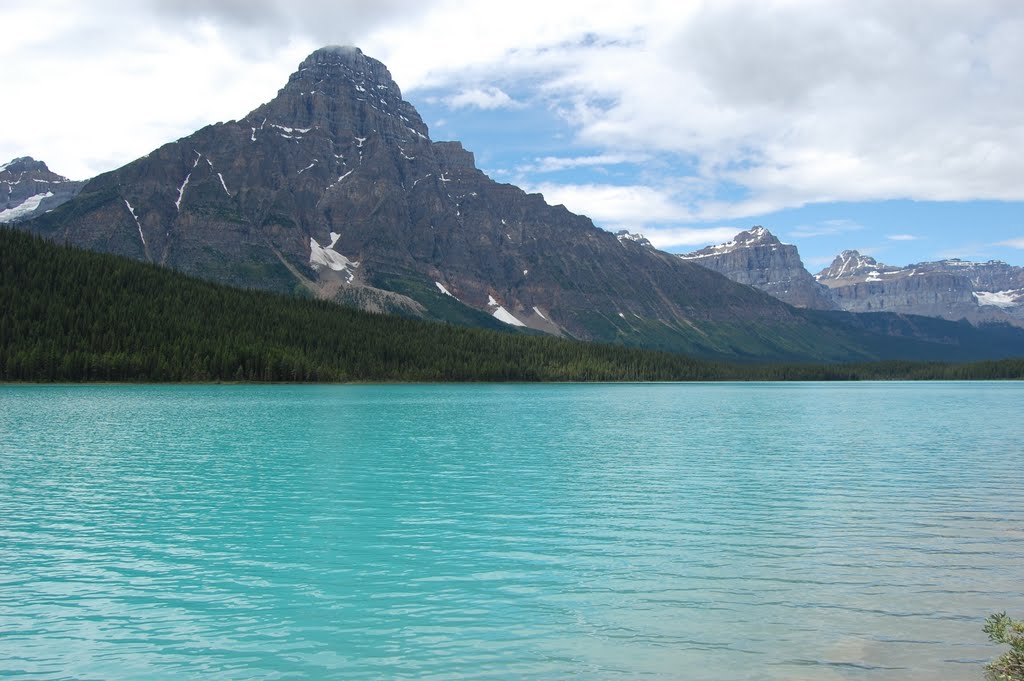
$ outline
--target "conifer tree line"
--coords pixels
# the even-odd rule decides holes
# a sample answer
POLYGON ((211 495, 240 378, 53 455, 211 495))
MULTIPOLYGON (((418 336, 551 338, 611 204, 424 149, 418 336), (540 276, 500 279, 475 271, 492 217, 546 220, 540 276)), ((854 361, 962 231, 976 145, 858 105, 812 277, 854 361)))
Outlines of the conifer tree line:
POLYGON ((1007 360, 960 365, 908 362, 891 362, 857 365, 748 365, 703 361, 670 353, 471 328, 368 313, 326 302, 227 287, 192 278, 158 266, 57 245, 9 228, 0 228, 0 380, 44 382, 114 381, 181 382, 236 381, 277 382, 586 381, 801 380, 1024 378, 1024 360, 1007 360))

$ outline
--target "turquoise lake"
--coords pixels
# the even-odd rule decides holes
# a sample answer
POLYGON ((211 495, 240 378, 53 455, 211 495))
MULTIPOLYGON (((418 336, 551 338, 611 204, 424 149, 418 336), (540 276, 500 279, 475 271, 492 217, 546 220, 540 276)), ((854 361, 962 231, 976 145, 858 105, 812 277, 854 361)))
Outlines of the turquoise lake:
POLYGON ((374 386, 0 386, 0 675, 31 679, 900 679, 981 680, 983 664, 999 653, 980 630, 986 615, 1000 610, 1024 618, 1024 383, 749 384, 374 386))

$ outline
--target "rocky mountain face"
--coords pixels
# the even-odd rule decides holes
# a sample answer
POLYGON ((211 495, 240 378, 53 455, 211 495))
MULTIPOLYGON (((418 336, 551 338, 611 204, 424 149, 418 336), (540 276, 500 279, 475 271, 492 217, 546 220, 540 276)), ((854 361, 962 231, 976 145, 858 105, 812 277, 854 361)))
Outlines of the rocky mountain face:
POLYGON ((857 312, 888 311, 938 317, 954 320, 965 319, 974 323, 1005 321, 1020 324, 1024 319, 1024 268, 1014 267, 1000 261, 970 262, 957 259, 919 263, 901 267, 885 265, 855 251, 845 251, 815 277, 828 288, 833 299, 840 309, 857 312))
POLYGON ((80 181, 72 181, 49 170, 45 163, 29 157, 20 157, 0 166, 0 223, 14 222, 27 219, 53 209, 77 195, 85 183, 80 181))
POLYGON ((751 229, 740 233, 730 242, 679 256, 683 260, 691 261, 720 273, 734 281, 757 288, 781 300, 797 307, 817 309, 835 309, 827 288, 816 281, 805 268, 795 246, 783 243, 764 227, 756 226, 751 229))
MULTIPOLYGON (((20 226, 60 242, 148 261, 228 284, 309 295, 379 311, 473 325, 528 328, 547 333, 733 358, 843 360, 885 355, 872 344, 882 336, 794 308, 688 260, 656 250, 642 240, 597 229, 588 219, 511 185, 495 183, 475 167, 474 156, 457 142, 433 142, 419 114, 403 97, 385 66, 354 48, 324 48, 307 57, 274 99, 238 120, 207 126, 123 167, 90 180, 76 198, 20 226)), ((916 351, 904 343, 900 352, 913 357, 916 351)))
POLYGON ((1018 325, 1024 320, 1024 269, 996 261, 981 263, 954 259, 899 267, 886 265, 854 250, 842 251, 829 266, 813 277, 804 267, 795 246, 783 244, 765 228, 758 226, 738 234, 732 241, 678 256, 719 272, 737 282, 753 286, 795 306, 823 310, 841 310, 853 312, 887 312, 918 315, 954 320, 966 319, 973 323, 1003 322, 1018 325))

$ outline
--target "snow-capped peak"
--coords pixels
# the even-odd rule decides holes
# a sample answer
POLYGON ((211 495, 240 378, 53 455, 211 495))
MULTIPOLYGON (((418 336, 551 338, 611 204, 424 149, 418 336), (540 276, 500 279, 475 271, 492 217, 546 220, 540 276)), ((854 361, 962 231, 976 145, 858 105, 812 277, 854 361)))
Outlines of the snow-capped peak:
POLYGON ((875 279, 881 273, 898 269, 877 262, 873 257, 863 255, 855 250, 844 250, 835 258, 830 266, 824 269, 814 277, 819 280, 831 280, 848 277, 870 276, 873 274, 875 279))
POLYGON ((769 246, 776 247, 782 244, 769 230, 761 226, 755 226, 750 229, 740 232, 730 242, 710 246, 691 253, 678 255, 683 259, 697 259, 723 255, 744 248, 756 246, 769 246))
POLYGON ((653 244, 643 235, 638 233, 632 233, 627 230, 621 230, 615 233, 620 243, 624 243, 630 241, 649 248, 654 248, 653 244))

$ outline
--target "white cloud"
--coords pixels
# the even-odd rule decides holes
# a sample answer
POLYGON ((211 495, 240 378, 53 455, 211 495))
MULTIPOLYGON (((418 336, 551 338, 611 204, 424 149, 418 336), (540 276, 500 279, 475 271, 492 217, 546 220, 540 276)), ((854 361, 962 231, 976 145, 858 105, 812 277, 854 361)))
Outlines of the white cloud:
POLYGON ((586 215, 599 225, 607 229, 635 229, 649 224, 677 220, 687 211, 674 200, 671 192, 642 185, 574 184, 543 183, 525 187, 526 191, 543 193, 546 202, 552 205, 563 205, 573 212, 586 215))
POLYGON ((728 241, 745 228, 733 226, 721 226, 706 228, 684 227, 664 223, 683 222, 694 219, 685 206, 678 203, 672 190, 639 185, 569 184, 543 183, 526 189, 528 191, 542 193, 547 203, 554 205, 563 205, 570 211, 590 217, 598 226, 613 231, 625 229, 635 233, 641 233, 659 249, 700 247, 728 241))
POLYGON ((497 87, 485 87, 464 90, 454 95, 445 98, 445 102, 453 109, 472 107, 487 110, 506 108, 515 108, 522 106, 506 93, 497 87))
POLYGON ((645 154, 610 153, 606 154, 572 157, 559 157, 551 156, 538 158, 532 163, 519 166, 515 169, 522 173, 534 172, 539 173, 555 172, 584 167, 595 167, 615 165, 641 163, 650 157, 645 154))
MULTIPOLYGON (((287 80, 288 74, 310 49, 308 44, 288 43, 270 58, 245 57, 233 49, 216 27, 200 22, 180 32, 166 32, 153 25, 133 26, 131 12, 121 12, 102 3, 92 11, 78 15, 70 4, 63 13, 49 8, 56 20, 46 24, 46 33, 13 57, 5 47, 0 52, 8 68, 5 78, 10 88, 6 103, 0 112, 0 129, 19 132, 0 136, 0 158, 29 155, 46 162, 53 171, 79 180, 116 167, 209 123, 239 118, 268 98, 266 93, 287 80), (280 53, 288 56, 289 67, 278 62, 280 53), (109 43, 114 49, 104 49, 93 43, 109 43), (75 18, 71 23, 62 20, 63 15, 75 18), (12 106, 21 96, 25 99, 19 106, 12 106)), ((44 17, 20 13, 13 28, 0 11, 0 23, 13 34, 44 17)), ((43 6, 40 14, 50 17, 43 6)))
POLYGON ((684 188, 664 172, 635 180, 632 193, 583 185, 562 191, 570 208, 621 224, 730 220, 818 202, 908 198, 921 200, 1024 199, 1024 127, 1019 116, 1024 100, 1024 3, 989 0, 895 3, 885 0, 687 0, 639 0, 633 3, 404 1, 316 0, 297 11, 284 0, 205 2, 198 0, 141 0, 137 3, 25 0, 0 7, 7 106, 0 108, 0 129, 18 132, 0 137, 0 162, 27 153, 46 160, 55 171, 77 178, 110 169, 206 123, 238 117, 269 98, 310 49, 329 43, 355 43, 387 64, 406 95, 436 88, 452 106, 488 108, 516 105, 499 82, 526 101, 543 101, 572 125, 585 156, 543 157, 529 173, 583 167, 592 159, 674 155, 695 169, 684 188))
MULTIPOLYGON (((728 211, 709 202, 706 214, 718 216, 825 201, 899 198, 942 200, 1024 198, 1024 186, 1017 181, 1024 169, 1024 157, 1013 152, 1024 144, 1024 131, 1015 114, 1023 103, 1024 48, 1011 37, 1024 29, 1024 7, 995 2, 941 4, 927 8, 848 0, 834 3, 734 2, 703 3, 675 12, 651 4, 612 27, 593 22, 608 42, 572 42, 572 36, 584 26, 567 27, 558 49, 531 51, 537 40, 507 51, 490 65, 478 61, 472 72, 511 68, 540 74, 539 83, 578 128, 580 140, 611 153, 640 150, 670 150, 702 159, 702 174, 716 181, 728 181, 750 189, 751 200, 728 211)), ((426 78, 434 83, 459 76, 433 69, 426 78)))
POLYGON ((995 245, 1008 246, 1014 248, 1020 249, 1024 249, 1024 237, 1020 237, 999 242, 995 245))
POLYGON ((887 235, 887 239, 895 241, 912 241, 919 240, 921 237, 909 234, 896 234, 892 235, 887 235))
POLYGON ((666 249, 682 247, 688 247, 695 249, 709 245, 729 242, 745 228, 728 226, 726 227, 700 228, 682 228, 678 227, 662 228, 648 228, 643 231, 644 236, 648 238, 654 246, 660 249, 666 249))

